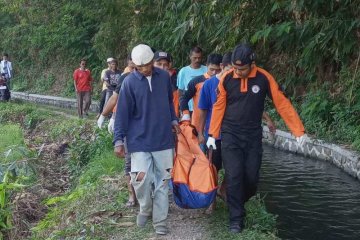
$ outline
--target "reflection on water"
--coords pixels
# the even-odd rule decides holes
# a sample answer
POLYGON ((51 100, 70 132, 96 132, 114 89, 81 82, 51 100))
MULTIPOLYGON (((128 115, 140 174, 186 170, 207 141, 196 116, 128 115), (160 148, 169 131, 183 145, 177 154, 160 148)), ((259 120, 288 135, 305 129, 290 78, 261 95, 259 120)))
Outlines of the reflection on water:
POLYGON ((278 221, 279 236, 283 239, 360 239, 360 181, 356 180, 331 164, 324 161, 319 161, 310 159, 264 146, 264 152, 259 191, 262 195, 266 195, 265 200, 267 208, 270 212, 278 215, 277 223, 278 221))

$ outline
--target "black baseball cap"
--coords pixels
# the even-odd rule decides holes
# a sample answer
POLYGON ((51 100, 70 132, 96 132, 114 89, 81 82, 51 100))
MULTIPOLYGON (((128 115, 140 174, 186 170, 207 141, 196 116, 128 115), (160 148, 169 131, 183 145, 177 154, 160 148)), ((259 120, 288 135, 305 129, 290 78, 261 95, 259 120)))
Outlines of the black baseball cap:
POLYGON ((171 55, 166 52, 162 51, 156 51, 154 54, 154 60, 157 61, 164 59, 168 61, 169 62, 171 62, 171 55))
POLYGON ((238 44, 234 49, 232 53, 231 59, 232 63, 238 65, 242 66, 244 65, 251 64, 255 59, 255 54, 249 45, 245 44, 238 44), (235 63, 240 60, 240 64, 235 63))

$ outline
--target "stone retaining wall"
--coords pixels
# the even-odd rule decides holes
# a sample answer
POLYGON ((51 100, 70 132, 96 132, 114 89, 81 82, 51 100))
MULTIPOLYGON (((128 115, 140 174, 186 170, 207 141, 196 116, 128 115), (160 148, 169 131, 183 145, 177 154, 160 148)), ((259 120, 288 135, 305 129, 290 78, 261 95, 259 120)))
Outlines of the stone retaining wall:
MULTIPOLYGON (((11 97, 14 99, 19 99, 39 104, 41 104, 53 106, 70 109, 77 109, 77 100, 75 99, 60 97, 42 95, 34 94, 30 94, 22 92, 15 92, 11 91, 11 97)), ((99 106, 98 102, 94 101, 92 101, 90 108, 91 113, 92 112, 98 112, 99 106)))
POLYGON ((346 172, 352 176, 360 180, 360 155, 356 152, 344 149, 337 145, 333 144, 328 144, 321 140, 311 139, 310 142, 306 142, 303 149, 298 146, 294 136, 287 132, 277 130, 275 136, 271 134, 265 125, 263 133, 264 137, 264 142, 276 148, 283 150, 301 154, 307 157, 324 160, 332 163, 346 172))
MULTIPOLYGON (((307 157, 328 161, 334 164, 352 176, 360 180, 360 156, 358 153, 346 150, 334 144, 328 144, 320 140, 315 140, 305 143, 303 150, 297 146, 295 138, 290 133, 279 130, 278 129, 274 137, 270 134, 268 129, 265 125, 264 130, 264 141, 268 144, 276 148, 283 150, 301 154, 307 157)), ((72 108, 76 109, 77 107, 76 99, 67 98, 24 93, 20 92, 12 92, 12 98, 33 102, 34 103, 50 105, 65 108, 72 108)), ((98 103, 94 101, 91 105, 90 110, 94 112, 98 112, 98 103)))

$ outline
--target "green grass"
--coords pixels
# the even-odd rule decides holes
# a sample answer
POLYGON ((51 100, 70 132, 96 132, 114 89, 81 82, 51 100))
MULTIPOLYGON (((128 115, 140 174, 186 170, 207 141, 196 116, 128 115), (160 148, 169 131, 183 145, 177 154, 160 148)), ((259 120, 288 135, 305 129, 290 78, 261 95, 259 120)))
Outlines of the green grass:
POLYGON ((210 234, 211 239, 224 239, 259 240, 272 240, 279 239, 276 235, 276 216, 271 214, 266 211, 264 201, 258 196, 251 199, 246 205, 247 215, 245 221, 245 228, 241 234, 233 234, 228 231, 228 210, 223 201, 219 201, 216 211, 211 216, 208 221, 208 230, 210 234))
MULTIPOLYGON (((145 239, 154 238, 154 232, 150 223, 146 228, 140 229, 135 225, 135 218, 137 209, 130 209, 125 206, 128 196, 127 188, 123 171, 124 160, 115 157, 113 153, 112 138, 105 130, 96 129, 94 119, 79 120, 56 114, 49 109, 38 108, 30 104, 10 104, 0 111, 0 123, 18 122, 22 125, 3 125, 0 129, 6 128, 6 139, 0 135, 1 146, 24 146, 22 127, 34 134, 45 133, 47 142, 57 142, 68 141, 69 151, 68 167, 71 173, 70 180, 71 186, 67 193, 47 199, 44 203, 50 207, 47 214, 32 230, 31 239, 92 239, 145 239)), ((217 210, 210 218, 204 220, 209 232, 210 239, 276 239, 275 217, 267 212, 261 199, 256 198, 247 205, 248 215, 246 219, 246 230, 240 235, 229 234, 227 228, 228 217, 226 208, 221 201, 217 210)), ((37 139, 35 135, 34 140, 40 144, 44 139, 37 139)))
POLYGON ((0 154, 1 164, 6 163, 13 162, 17 160, 19 160, 23 157, 25 149, 24 140, 22 130, 19 125, 11 124, 7 124, 5 125, 1 125, 0 128, 0 154))

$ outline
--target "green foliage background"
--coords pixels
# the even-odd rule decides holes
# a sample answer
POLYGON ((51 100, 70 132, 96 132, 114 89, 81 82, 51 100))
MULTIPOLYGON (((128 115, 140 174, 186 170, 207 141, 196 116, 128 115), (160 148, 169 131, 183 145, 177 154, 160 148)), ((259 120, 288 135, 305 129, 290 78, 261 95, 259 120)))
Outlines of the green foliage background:
POLYGON ((34 0, 0 0, 0 50, 9 52, 15 68, 14 88, 18 90, 59 95, 74 96, 71 74, 78 64, 79 60, 84 57, 89 59, 89 67, 92 71, 95 79, 99 79, 101 69, 105 67, 104 60, 111 55, 123 61, 134 44, 145 42, 156 48, 171 52, 175 59, 175 66, 179 68, 187 64, 189 48, 199 44, 207 53, 216 52, 225 53, 241 42, 250 42, 257 51, 257 64, 271 71, 278 81, 295 103, 305 123, 308 132, 335 141, 345 141, 360 149, 360 94, 360 73, 359 69, 360 49, 360 9, 358 0, 282 0, 230 1, 211 0, 207 1, 183 0, 132 0, 128 1, 116 0, 99 1, 91 0, 62 0, 56 1, 34 0), (141 11, 135 15, 135 9, 141 11))

